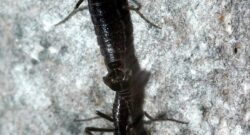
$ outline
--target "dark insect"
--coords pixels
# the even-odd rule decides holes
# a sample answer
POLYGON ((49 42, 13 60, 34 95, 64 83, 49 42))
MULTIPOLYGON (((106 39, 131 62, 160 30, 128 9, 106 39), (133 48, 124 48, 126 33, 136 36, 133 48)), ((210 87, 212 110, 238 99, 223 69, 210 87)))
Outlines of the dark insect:
MULTIPOLYGON (((129 61, 129 56, 133 55, 133 37, 132 35, 133 31, 130 14, 129 10, 133 10, 137 12, 145 21, 156 27, 158 27, 149 21, 139 12, 140 6, 136 8, 129 6, 127 0, 88 0, 88 7, 94 27, 97 38, 98 43, 100 47, 101 53, 103 55, 106 67, 107 67, 108 73, 103 79, 104 82, 108 87, 116 92, 115 98, 113 106, 112 117, 109 116, 100 112, 97 112, 97 115, 110 121, 114 123, 114 128, 109 129, 103 128, 88 127, 84 130, 89 134, 92 135, 92 132, 114 132, 114 135, 130 135, 137 134, 137 130, 141 130, 141 134, 147 134, 143 126, 138 125, 142 125, 143 115, 140 115, 135 117, 132 115, 134 111, 133 102, 130 89, 131 87, 131 75, 134 70, 130 68, 129 61)), ((80 9, 79 7, 83 0, 79 0, 75 7, 73 12, 70 15, 56 25, 64 22, 80 9)), ((154 119, 145 113, 148 118, 152 121, 158 120, 159 119, 154 119)), ((169 119, 168 120, 176 121, 177 120, 169 119)), ((81 8, 86 10, 86 7, 81 8)))
MULTIPOLYGON (((88 0, 88 6, 92 21, 93 22, 98 43, 100 47, 101 53, 104 57, 104 59, 108 72, 108 73, 103 79, 104 83, 117 93, 116 94, 113 106, 113 116, 112 121, 114 124, 114 135, 128 135, 128 120, 133 108, 132 103, 130 98, 129 83, 130 78, 129 73, 126 68, 125 61, 126 56, 129 51, 129 46, 127 45, 130 41, 129 36, 132 36, 131 29, 131 22, 128 3, 127 0, 88 0)), ((85 128, 87 133, 91 134, 91 131, 105 131, 105 129, 85 128)), ((79 6, 79 2, 84 1, 82 0, 77 3, 79 6)))

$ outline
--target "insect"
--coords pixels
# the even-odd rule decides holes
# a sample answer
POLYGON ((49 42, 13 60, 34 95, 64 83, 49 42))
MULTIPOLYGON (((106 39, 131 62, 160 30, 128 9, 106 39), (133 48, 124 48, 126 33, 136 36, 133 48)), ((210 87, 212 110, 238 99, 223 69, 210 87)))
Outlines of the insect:
MULTIPOLYGON (((134 53, 133 42, 133 37, 132 35, 133 31, 130 14, 129 10, 133 10, 139 14, 145 21, 154 26, 158 27, 149 21, 139 12, 140 6, 136 8, 129 6, 127 0, 88 0, 88 7, 91 17, 92 22, 94 25, 95 32, 99 46, 100 46, 101 54, 103 55, 105 64, 107 68, 108 74, 103 77, 103 81, 108 87, 116 92, 115 99, 113 105, 112 117, 109 116, 101 112, 97 112, 97 115, 110 121, 114 123, 114 128, 106 129, 108 128, 102 128, 88 127, 84 130, 89 134, 92 135, 92 132, 114 132, 114 135, 130 135, 137 134, 138 131, 142 134, 146 134, 146 131, 143 126, 143 118, 144 114, 136 116, 133 115, 135 110, 134 111, 133 101, 131 97, 131 78, 134 74, 140 70, 139 65, 136 58, 134 53), (131 66, 131 60, 136 63, 136 66, 131 66)), ((58 25, 64 22, 68 19, 80 9, 79 7, 84 0, 79 0, 76 5, 73 11, 63 20, 56 25, 58 25)), ((152 119, 149 115, 144 115, 146 116, 152 119)), ((81 9, 87 9, 85 7, 81 9)))
MULTIPOLYGON (((98 43, 100 47, 101 53, 103 55, 106 67, 107 67, 108 73, 103 79, 104 83, 110 88, 116 92, 116 94, 113 106, 113 118, 112 122, 114 123, 114 135, 127 135, 128 127, 128 118, 131 113, 133 108, 132 103, 130 99, 129 82, 129 71, 126 71, 125 57, 129 50, 128 42, 130 42, 128 37, 132 28, 130 27, 131 23, 127 0, 92 0, 88 0, 88 6, 92 21, 93 22, 98 43)), ((90 134, 93 131, 105 131, 105 129, 95 129, 88 127, 85 131, 90 134)), ((81 0, 77 3, 76 8, 80 5, 83 0, 81 0)))

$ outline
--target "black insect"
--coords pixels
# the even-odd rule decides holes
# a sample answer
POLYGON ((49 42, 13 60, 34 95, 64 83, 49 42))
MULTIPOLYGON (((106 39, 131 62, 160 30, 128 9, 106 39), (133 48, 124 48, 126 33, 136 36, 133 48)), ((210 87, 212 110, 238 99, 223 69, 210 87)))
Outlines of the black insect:
MULTIPOLYGON (((88 6, 92 21, 93 22, 98 43, 100 47, 101 53, 104 57, 104 59, 108 72, 108 73, 103 79, 104 83, 117 93, 116 94, 113 106, 113 116, 112 121, 114 124, 114 135, 128 135, 129 125, 128 120, 133 108, 129 88, 130 88, 129 83, 130 78, 129 71, 126 67, 125 58, 129 51, 129 45, 128 45, 130 38, 129 36, 132 36, 131 29, 131 22, 128 3, 127 0, 88 0, 88 6)), ((94 130, 90 128, 86 128, 86 132, 90 134, 94 130)), ((100 129, 98 131, 104 131, 106 130, 100 129)), ((77 3, 82 2, 82 0, 77 3)))
MULTIPOLYGON (((147 133, 142 125, 143 119, 143 115, 133 116, 134 112, 133 100, 131 97, 131 77, 135 69, 131 69, 130 60, 131 55, 133 55, 133 31, 130 14, 129 10, 133 10, 137 12, 145 21, 151 24, 156 27, 158 27, 149 21, 139 12, 140 6, 136 8, 129 6, 127 0, 88 0, 88 7, 94 27, 97 38, 98 43, 100 47, 101 53, 103 55, 106 67, 107 67, 108 73, 103 79, 104 82, 108 87, 116 92, 115 98, 113 106, 112 117, 109 116, 100 112, 96 114, 114 123, 114 128, 109 129, 103 128, 88 127, 84 130, 90 135, 94 132, 114 132, 114 135, 130 135, 137 134, 138 129, 142 135, 147 133)), ((79 7, 84 0, 79 0, 76 5, 73 12, 65 19, 58 23, 57 25, 64 22, 80 9, 79 7)), ((148 115, 144 115, 149 117, 152 121, 157 120, 152 118, 148 115)), ((87 9, 85 7, 81 9, 87 9)))

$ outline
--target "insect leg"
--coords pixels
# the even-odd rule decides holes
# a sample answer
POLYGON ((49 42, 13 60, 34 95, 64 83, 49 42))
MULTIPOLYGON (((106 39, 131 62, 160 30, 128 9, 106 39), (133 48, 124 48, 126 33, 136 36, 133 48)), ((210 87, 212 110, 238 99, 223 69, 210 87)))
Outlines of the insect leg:
POLYGON ((159 29, 162 29, 160 28, 162 27, 158 26, 152 22, 147 19, 140 11, 141 8, 141 4, 135 0, 131 0, 136 4, 137 7, 132 6, 126 7, 130 10, 133 10, 134 11, 145 21, 151 25, 159 29))
POLYGON ((77 12, 82 11, 86 9, 88 9, 88 7, 87 6, 81 7, 79 9, 79 7, 84 0, 79 0, 75 6, 73 12, 72 10, 68 16, 67 16, 62 20, 53 26, 57 26, 62 24, 69 20, 72 16, 74 16, 77 12))
POLYGON ((84 0, 79 0, 75 6, 74 9, 77 9, 81 4, 84 0))
POLYGON ((114 118, 112 118, 106 114, 103 113, 99 111, 96 111, 96 114, 101 117, 105 119, 110 121, 111 122, 115 121, 112 119, 114 118))
POLYGON ((98 116, 94 117, 85 119, 74 119, 74 122, 78 122, 91 121, 92 120, 102 118, 98 116))
POLYGON ((76 119, 73 121, 78 122, 88 121, 96 119, 103 118, 111 122, 113 122, 114 121, 112 117, 108 116, 108 115, 103 113, 99 111, 96 111, 96 113, 98 116, 90 118, 84 119, 76 119))
MULTIPOLYGON (((86 133, 90 135, 93 135, 92 132, 114 132, 114 129, 112 128, 102 128, 90 127, 86 127, 85 130, 86 133)), ((114 121, 113 118, 112 118, 109 116, 99 111, 96 111, 96 114, 99 116, 87 119, 79 120, 73 120, 77 122, 87 121, 100 118, 103 118, 112 122, 114 121)))
POLYGON ((86 127, 85 130, 86 133, 90 135, 93 135, 92 132, 114 132, 114 129, 112 128, 100 128, 90 127, 86 127))
POLYGON ((184 124, 188 124, 188 122, 186 122, 178 120, 171 118, 164 118, 163 119, 164 115, 161 115, 155 118, 154 118, 151 116, 146 112, 144 112, 144 115, 151 121, 145 121, 145 124, 149 124, 153 122, 160 121, 172 121, 178 123, 184 124))

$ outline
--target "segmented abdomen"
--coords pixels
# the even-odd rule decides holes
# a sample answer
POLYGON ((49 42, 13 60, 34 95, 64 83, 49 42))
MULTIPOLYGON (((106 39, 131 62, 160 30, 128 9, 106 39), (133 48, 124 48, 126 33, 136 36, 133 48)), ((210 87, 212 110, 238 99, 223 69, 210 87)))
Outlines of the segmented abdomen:
POLYGON ((120 0, 89 0, 89 9, 94 26, 96 35, 97 35, 97 40, 100 47, 101 52, 104 57, 106 65, 110 68, 117 68, 117 66, 121 66, 125 63, 122 63, 126 50, 126 45, 127 41, 126 36, 126 22, 122 19, 124 14, 119 8, 120 8, 119 4, 120 0), (113 64, 111 63, 117 63, 115 64, 111 65, 113 64))

